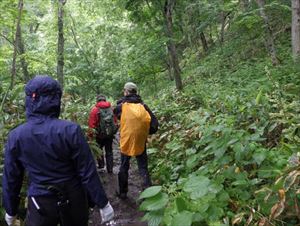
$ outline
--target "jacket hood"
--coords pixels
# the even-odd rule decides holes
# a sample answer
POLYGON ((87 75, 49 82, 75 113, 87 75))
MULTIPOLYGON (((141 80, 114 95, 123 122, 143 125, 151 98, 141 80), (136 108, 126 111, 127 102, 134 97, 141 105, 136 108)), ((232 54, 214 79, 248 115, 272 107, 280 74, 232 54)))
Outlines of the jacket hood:
POLYGON ((110 108, 111 106, 110 102, 105 101, 101 101, 96 103, 96 107, 101 108, 110 108))
POLYGON ((60 113, 61 100, 62 92, 60 85, 57 81, 52 78, 48 76, 37 76, 31 80, 26 84, 25 89, 25 93, 26 95, 25 99, 26 115, 27 119, 42 119, 46 117, 54 117, 58 118, 60 113))
POLYGON ((122 97, 118 102, 117 100, 117 105, 123 103, 123 102, 136 103, 143 103, 143 101, 139 95, 137 94, 132 94, 122 97))

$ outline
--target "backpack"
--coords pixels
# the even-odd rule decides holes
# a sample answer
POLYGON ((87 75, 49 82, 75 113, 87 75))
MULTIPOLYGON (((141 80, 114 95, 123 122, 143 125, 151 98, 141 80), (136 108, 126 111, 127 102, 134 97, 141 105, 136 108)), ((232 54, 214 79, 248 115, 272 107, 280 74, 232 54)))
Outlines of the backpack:
POLYGON ((122 112, 120 124, 120 148, 122 153, 128 156, 138 156, 144 152, 147 139, 149 132, 151 119, 150 115, 145 108, 143 104, 139 103, 126 103, 128 102, 122 104, 122 112))
POLYGON ((115 124, 114 120, 114 116, 113 112, 111 108, 99 108, 98 113, 98 118, 100 118, 99 123, 96 130, 97 130, 97 136, 100 138, 112 138, 117 131, 117 127, 115 124))

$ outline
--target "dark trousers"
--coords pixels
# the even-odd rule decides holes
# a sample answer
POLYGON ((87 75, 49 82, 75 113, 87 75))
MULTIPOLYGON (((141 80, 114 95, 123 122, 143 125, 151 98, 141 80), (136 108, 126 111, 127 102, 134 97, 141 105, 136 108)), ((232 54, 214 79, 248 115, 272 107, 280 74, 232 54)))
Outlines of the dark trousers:
POLYGON ((28 206, 27 213, 25 221, 25 226, 56 226, 59 224, 62 226, 88 226, 88 206, 86 194, 83 189, 78 189, 70 193, 68 198, 70 203, 63 208, 58 207, 57 203, 58 201, 58 197, 54 195, 48 196, 38 196, 34 197, 37 204, 40 208, 39 212, 31 197, 28 197, 28 206))
MULTIPOLYGON (((118 175, 119 187, 119 192, 122 193, 127 193, 128 191, 128 173, 130 165, 130 162, 131 156, 127 156, 121 153, 121 163, 118 175)), ((143 189, 147 188, 147 187, 151 186, 151 181, 150 176, 148 170, 148 160, 147 153, 145 150, 141 155, 137 156, 136 155, 136 159, 138 164, 139 173, 142 178, 143 182, 143 189)))
MULTIPOLYGON (((104 146, 105 152, 105 158, 107 171, 108 173, 112 173, 113 169, 113 153, 112 148, 113 138, 107 138, 103 139, 97 139, 97 142, 102 151, 104 146)), ((102 155, 97 158, 98 166, 98 168, 104 168, 104 155, 102 155)))

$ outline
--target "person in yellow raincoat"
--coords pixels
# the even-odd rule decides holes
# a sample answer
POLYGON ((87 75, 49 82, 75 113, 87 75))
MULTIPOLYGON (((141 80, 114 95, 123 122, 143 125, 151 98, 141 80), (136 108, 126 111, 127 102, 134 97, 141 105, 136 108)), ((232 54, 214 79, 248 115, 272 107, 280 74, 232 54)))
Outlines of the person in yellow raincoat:
POLYGON ((146 149, 147 135, 155 133, 158 129, 158 120, 146 104, 144 104, 138 93, 137 85, 131 82, 129 82, 124 85, 124 96, 117 103, 114 113, 120 121, 120 141, 121 163, 118 175, 119 189, 118 194, 121 199, 126 199, 128 190, 128 173, 130 165, 130 161, 131 157, 136 157, 140 175, 143 180, 143 188, 151 187, 151 181, 148 169, 148 159, 146 149))

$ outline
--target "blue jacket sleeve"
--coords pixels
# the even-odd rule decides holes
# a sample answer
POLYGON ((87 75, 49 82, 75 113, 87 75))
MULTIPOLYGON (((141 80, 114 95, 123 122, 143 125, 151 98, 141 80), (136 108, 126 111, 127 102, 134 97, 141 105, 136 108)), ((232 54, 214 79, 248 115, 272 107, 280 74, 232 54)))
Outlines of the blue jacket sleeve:
POLYGON ((73 135, 73 141, 70 142, 73 147, 72 154, 72 159, 74 163, 75 167, 83 185, 87 191, 89 196, 92 200, 98 207, 103 208, 108 202, 108 200, 97 172, 96 167, 93 156, 80 127, 77 125, 76 131, 73 135))
POLYGON ((10 134, 7 142, 5 147, 4 166, 4 170, 2 182, 3 192, 3 204, 6 211, 10 216, 15 216, 17 213, 20 200, 20 192, 22 185, 24 173, 24 168, 18 159, 18 151, 15 137, 10 134))

